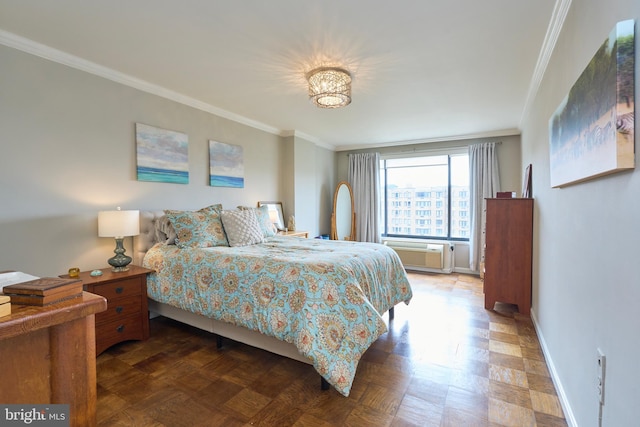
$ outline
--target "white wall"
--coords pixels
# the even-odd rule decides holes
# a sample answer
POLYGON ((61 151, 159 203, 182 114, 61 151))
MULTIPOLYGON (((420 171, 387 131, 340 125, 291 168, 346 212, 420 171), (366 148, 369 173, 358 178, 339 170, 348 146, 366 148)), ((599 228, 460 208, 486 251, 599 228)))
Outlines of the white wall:
POLYGON ((638 360, 640 349, 638 326, 640 322, 640 280, 638 276, 638 243, 640 239, 640 175, 637 171, 620 173, 560 189, 550 189, 548 120, 618 20, 636 19, 636 101, 640 85, 640 63, 637 22, 640 18, 640 3, 636 0, 616 0, 604 1, 586 0, 581 2, 573 1, 538 94, 523 125, 522 140, 522 164, 533 163, 533 195, 535 199, 534 244, 533 315, 550 364, 555 372, 559 388, 567 406, 570 425, 585 427, 598 426, 598 400, 596 388, 596 349, 601 348, 607 357, 605 391, 602 425, 614 427, 637 426, 640 422, 640 364, 638 360))
MULTIPOLYGON (((223 203, 225 208, 235 208, 238 204, 255 206, 258 200, 283 200, 286 215, 296 213, 292 198, 286 200, 285 183, 291 182, 299 166, 285 164, 286 146, 282 137, 241 124, 62 65, 0 45, 0 204, 0 271, 10 269, 41 276, 53 276, 64 273, 74 265, 84 270, 104 267, 115 246, 114 239, 97 238, 97 211, 120 206, 124 209, 197 209, 213 203, 223 203), (136 180, 135 122, 143 123, 188 134, 190 181, 188 185, 142 182, 136 180), (208 139, 242 146, 244 151, 245 186, 242 190, 208 186, 208 139)), ((325 221, 330 212, 322 213, 310 208, 296 216, 300 225, 318 230, 325 221)), ((325 197, 325 188, 306 183, 307 196, 317 206, 325 197)), ((316 147, 319 157, 332 164, 336 153, 316 147)), ((124 243, 130 254, 132 242, 128 238, 124 243)), ((336 179, 332 177, 317 177, 318 182, 336 179)), ((325 167, 317 173, 327 172, 325 167)))

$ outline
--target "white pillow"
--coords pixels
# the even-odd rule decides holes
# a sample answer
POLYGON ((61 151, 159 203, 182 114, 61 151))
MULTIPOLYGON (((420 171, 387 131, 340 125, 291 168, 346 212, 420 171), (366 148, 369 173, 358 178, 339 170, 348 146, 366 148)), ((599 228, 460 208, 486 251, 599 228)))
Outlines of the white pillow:
POLYGON ((252 207, 238 206, 238 209, 243 210, 254 210, 260 227, 263 232, 264 237, 272 237, 277 234, 277 230, 275 226, 271 221, 268 210, 268 206, 263 206, 256 208, 252 207))
POLYGON ((254 210, 223 210, 221 214, 222 223, 230 246, 245 246, 264 242, 264 235, 257 218, 256 214, 254 210))

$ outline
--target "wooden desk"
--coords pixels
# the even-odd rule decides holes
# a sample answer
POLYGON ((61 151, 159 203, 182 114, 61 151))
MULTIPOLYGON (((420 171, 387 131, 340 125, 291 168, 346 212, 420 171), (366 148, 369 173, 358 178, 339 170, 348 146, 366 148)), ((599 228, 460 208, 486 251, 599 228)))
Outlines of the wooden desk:
POLYGON ((84 292, 82 297, 42 307, 13 305, 11 314, 0 319, 0 355, 2 384, 0 388, 0 402, 6 404, 70 404, 70 426, 96 426, 96 395, 95 314, 107 309, 107 303, 103 297, 84 292))

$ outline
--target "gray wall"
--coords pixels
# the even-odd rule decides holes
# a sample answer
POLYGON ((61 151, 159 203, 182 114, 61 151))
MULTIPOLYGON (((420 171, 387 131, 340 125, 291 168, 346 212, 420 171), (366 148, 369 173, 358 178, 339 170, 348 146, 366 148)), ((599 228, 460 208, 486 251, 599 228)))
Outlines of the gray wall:
MULTIPOLYGON (((290 147, 282 137, 241 124, 62 65, 0 45, 0 139, 1 143, 0 164, 0 270, 12 269, 39 276, 52 276, 67 272, 69 267, 76 266, 84 270, 104 267, 115 246, 114 239, 97 237, 97 212, 119 206, 125 209, 198 209, 213 203, 222 203, 226 209, 242 205, 256 206, 258 200, 279 200, 283 202, 286 216, 295 214, 300 229, 308 229, 312 235, 327 229, 329 212, 318 212, 326 203, 326 187, 335 180, 334 160, 335 153, 304 141, 290 147), (188 134, 190 181, 188 185, 136 181, 135 122, 143 123, 188 134), (242 146, 244 151, 245 186, 242 190, 208 186, 208 143, 209 139, 242 146), (302 181, 305 200, 296 201, 296 180, 302 181), (300 165, 291 163, 300 159, 308 159, 300 165), (316 165, 314 169, 307 169, 309 163, 316 165), (332 175, 314 177, 315 173, 332 175)), ((130 254, 132 239, 126 239, 125 246, 130 254)))
POLYGON ((640 376, 638 326, 640 322, 640 281, 638 277, 638 243, 640 239, 640 175, 637 171, 620 173, 559 189, 550 188, 548 120, 618 20, 636 19, 636 101, 640 85, 640 64, 637 22, 640 18, 640 3, 636 0, 618 0, 604 1, 586 0, 581 2, 573 2, 536 98, 523 124, 522 139, 523 164, 533 163, 533 193, 535 200, 534 225, 535 229, 533 295, 533 316, 550 365, 558 381, 559 390, 567 407, 570 424, 586 427, 598 425, 599 408, 596 386, 596 350, 602 348, 607 358, 602 426, 637 426, 640 419, 640 376))
POLYGON ((295 186, 295 209, 302 218, 313 217, 313 214, 320 215, 319 220, 316 224, 308 224, 302 220, 296 226, 301 229, 309 230, 310 237, 330 233, 330 222, 333 199, 332 191, 335 186, 335 165, 336 153, 322 148, 297 136, 295 142, 295 156, 294 160, 295 168, 294 178, 295 186))

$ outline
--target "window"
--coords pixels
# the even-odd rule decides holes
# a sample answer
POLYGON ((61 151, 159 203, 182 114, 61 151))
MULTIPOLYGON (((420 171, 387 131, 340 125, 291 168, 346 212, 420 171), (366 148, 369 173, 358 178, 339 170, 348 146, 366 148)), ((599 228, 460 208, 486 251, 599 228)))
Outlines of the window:
POLYGON ((457 218, 469 218, 469 165, 466 150, 453 153, 400 158, 392 157, 382 159, 380 176, 382 193, 381 219, 383 235, 388 236, 469 240, 469 221, 458 221, 457 218), (424 220, 433 214, 437 219, 436 228, 429 228, 430 222, 424 220), (399 218, 411 220, 399 226, 399 218), (437 208, 433 213, 427 208, 433 205, 437 208), (402 205, 402 211, 397 210, 402 205))

